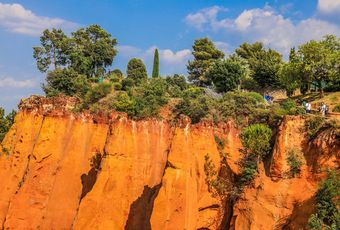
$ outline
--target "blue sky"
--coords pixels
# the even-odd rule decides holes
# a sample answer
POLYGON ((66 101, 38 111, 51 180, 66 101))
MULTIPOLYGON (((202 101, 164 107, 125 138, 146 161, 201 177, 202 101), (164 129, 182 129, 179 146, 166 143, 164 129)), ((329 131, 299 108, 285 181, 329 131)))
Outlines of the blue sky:
POLYGON ((44 75, 38 72, 32 54, 32 46, 39 45, 39 36, 44 28, 58 27, 70 32, 78 28, 92 24, 99 24, 118 39, 118 49, 119 53, 115 59, 112 68, 119 68, 125 72, 127 61, 133 57, 143 58, 150 72, 152 61, 153 51, 156 46, 160 50, 161 72, 164 75, 176 73, 186 73, 185 68, 187 62, 191 57, 191 47, 195 38, 207 36, 215 42, 216 46, 227 53, 231 53, 237 46, 244 42, 262 41, 266 46, 276 49, 286 55, 291 46, 296 46, 311 39, 319 39, 326 34, 334 34, 340 37, 340 0, 273 0, 269 1, 251 0, 234 1, 228 0, 103 0, 68 0, 48 1, 38 0, 4 1, 0 0, 0 105, 8 110, 16 107, 21 98, 34 94, 42 94, 40 87, 44 80, 44 75))

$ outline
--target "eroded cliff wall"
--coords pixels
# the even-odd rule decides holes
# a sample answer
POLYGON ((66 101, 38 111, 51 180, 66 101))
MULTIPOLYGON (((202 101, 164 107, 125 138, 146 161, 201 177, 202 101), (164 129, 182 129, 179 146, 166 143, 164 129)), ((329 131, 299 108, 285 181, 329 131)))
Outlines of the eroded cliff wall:
POLYGON ((324 133, 310 143, 301 131, 304 121, 301 117, 285 118, 278 133, 271 162, 260 168, 259 175, 252 186, 246 189, 233 206, 229 206, 210 192, 205 181, 204 156, 209 154, 215 165, 220 166, 220 153, 215 139, 216 135, 226 140, 224 150, 228 154, 229 176, 236 176, 239 172, 237 163, 241 156, 240 150, 239 130, 231 123, 215 126, 209 123, 200 123, 193 126, 185 118, 175 125, 165 120, 152 119, 143 121, 132 121, 120 114, 113 114, 109 117, 94 117, 84 114, 75 115, 67 110, 68 103, 42 101, 38 104, 26 103, 16 117, 15 123, 5 138, 0 149, 0 224, 5 229, 220 229, 267 229, 282 228, 291 229, 304 228, 308 217, 315 207, 313 197, 325 166, 338 167, 339 151, 339 143, 332 133, 324 133), (300 176, 296 178, 288 178, 287 171, 286 155, 291 148, 298 149, 305 162, 300 176))

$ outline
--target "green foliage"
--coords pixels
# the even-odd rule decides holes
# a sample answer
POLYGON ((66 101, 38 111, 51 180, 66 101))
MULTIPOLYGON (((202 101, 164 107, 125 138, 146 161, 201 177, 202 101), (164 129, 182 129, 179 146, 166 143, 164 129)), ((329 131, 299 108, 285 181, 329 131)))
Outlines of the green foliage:
POLYGON ((159 78, 153 78, 148 81, 143 83, 139 86, 135 87, 131 87, 128 92, 120 92, 114 97, 113 102, 113 107, 116 111, 125 112, 132 118, 140 119, 149 117, 158 116, 160 108, 167 103, 168 99, 167 94, 167 88, 168 86, 165 79, 159 78))
POLYGON ((40 37, 41 47, 33 47, 34 53, 33 51, 33 56, 36 60, 38 69, 42 72, 46 72, 49 68, 52 63, 55 69, 59 68, 58 67, 66 65, 67 61, 67 54, 69 47, 69 40, 62 30, 53 28, 51 31, 47 29, 43 31, 43 35, 40 37))
POLYGON ((188 89, 189 85, 186 81, 185 77, 181 75, 176 74, 172 76, 168 76, 166 79, 166 81, 168 85, 168 91, 171 97, 181 97, 184 90, 188 89))
POLYGON ((66 36, 63 31, 59 29, 45 30, 40 39, 41 43, 41 47, 33 47, 33 55, 37 62, 38 69, 43 72, 46 72, 49 68, 52 63, 55 70, 63 68, 71 68, 80 75, 84 75, 89 78, 94 77, 99 77, 105 73, 107 67, 111 65, 113 60, 117 53, 115 47, 118 41, 110 36, 112 35, 108 33, 98 25, 91 25, 85 28, 82 28, 72 33, 71 37, 66 36))
POLYGON ((132 80, 133 81, 133 85, 139 85, 142 83, 146 82, 147 78, 148 78, 147 73, 146 67, 141 59, 133 58, 128 62, 127 69, 127 78, 132 80))
POLYGON ((117 53, 115 47, 117 44, 117 40, 111 36, 111 34, 107 32, 102 28, 98 25, 91 25, 85 28, 82 28, 72 33, 71 43, 70 45, 71 47, 68 55, 71 67, 77 72, 85 75, 89 77, 99 77, 104 75, 106 68, 112 65, 113 60, 117 53))
POLYGON ((196 85, 200 86, 211 85, 211 80, 206 77, 206 73, 215 61, 224 58, 224 53, 216 48, 213 42, 206 38, 196 39, 193 46, 193 52, 194 60, 189 62, 187 66, 189 77, 188 79, 196 85))
POLYGON ((85 95, 82 107, 86 109, 97 102, 101 99, 105 97, 111 92, 112 88, 112 84, 104 82, 96 84, 94 86, 89 89, 85 95))
POLYGON ((318 116, 312 116, 314 117, 309 117, 305 122, 305 123, 304 127, 307 134, 310 138, 311 139, 315 138, 323 127, 324 127, 326 120, 324 117, 318 116))
POLYGON ((14 122, 14 118, 16 114, 16 111, 12 110, 6 117, 5 115, 5 111, 1 106, 0 108, 0 143, 4 138, 6 134, 9 130, 14 122))
POLYGON ((265 88, 269 87, 274 88, 279 86, 279 70, 282 63, 282 57, 279 53, 274 50, 270 49, 266 50, 261 42, 257 42, 252 44, 245 43, 235 50, 236 54, 242 58, 247 59, 251 72, 250 76, 258 83, 261 88, 265 88))
POLYGON ((302 163, 303 163, 301 158, 298 154, 295 149, 293 149, 288 152, 287 162, 290 168, 290 176, 293 177, 294 177, 300 174, 301 170, 302 163))
POLYGON ((85 94, 89 90, 90 86, 89 80, 83 75, 80 75, 72 69, 66 68, 64 69, 58 69, 53 71, 49 71, 46 78, 46 84, 43 84, 42 88, 48 97, 53 96, 60 94, 64 94, 68 96, 81 96, 85 94))
POLYGON ((219 150, 222 151, 223 151, 223 150, 225 146, 225 139, 221 138, 217 135, 214 135, 214 138, 219 150))
POLYGON ((219 173, 216 169, 216 167, 208 154, 205 155, 204 171, 206 176, 205 179, 206 183, 208 186, 209 191, 212 192, 212 193, 214 197, 218 197, 222 200, 224 200, 230 192, 232 192, 233 188, 232 183, 231 183, 225 175, 224 177, 222 173, 226 166, 226 161, 222 157, 221 161, 221 165, 219 173))
POLYGON ((338 65, 340 58, 340 39, 335 36, 331 35, 326 35, 323 40, 319 41, 312 40, 300 46, 298 52, 301 60, 304 77, 303 81, 308 84, 313 84, 318 87, 323 96, 323 90, 325 83, 335 84, 339 83, 339 70, 338 65))
POLYGON ((159 55, 157 47, 155 50, 154 57, 153 67, 152 78, 156 78, 159 77, 159 55))
POLYGON ((201 119, 206 117, 209 113, 209 108, 212 99, 205 95, 203 89, 199 87, 191 87, 184 91, 183 90, 183 95, 181 101, 176 105, 175 110, 178 114, 182 114, 186 115, 191 118, 192 123, 198 123, 201 119))
POLYGON ((224 60, 219 60, 215 62, 207 72, 205 76, 207 76, 205 77, 213 82, 217 92, 221 92, 222 93, 236 89, 237 87, 240 83, 241 78, 244 74, 242 66, 238 62, 234 61, 231 59, 228 59, 224 60))
POLYGON ((115 97, 113 101, 113 107, 116 111, 128 113, 128 116, 133 117, 136 113, 135 109, 136 105, 136 103, 134 99, 129 96, 126 92, 119 92, 115 97))
POLYGON ((319 184, 319 188, 316 194, 316 213, 311 215, 308 225, 310 229, 316 230, 329 229, 340 229, 340 185, 340 175, 338 171, 333 170, 327 172, 327 178, 319 184))
POLYGON ((253 154, 245 154, 244 159, 243 157, 239 163, 239 164, 241 168, 241 173, 239 177, 239 185, 240 190, 242 190, 244 186, 249 185, 253 180, 257 174, 258 169, 257 162, 257 156, 256 156, 253 154))
POLYGON ((332 111, 335 112, 340 112, 340 104, 337 104, 333 109, 332 111))
POLYGON ((288 96, 292 96, 292 95, 294 91, 295 90, 301 86, 302 75, 301 64, 298 59, 297 55, 294 48, 292 48, 290 54, 289 62, 282 65, 280 70, 279 73, 279 80, 281 85, 286 91, 288 96))
POLYGON ((271 130, 267 125, 263 124, 254 124, 249 126, 243 130, 240 136, 242 145, 243 145, 247 153, 250 153, 262 158, 266 157, 269 153, 271 149, 271 145, 270 143, 272 135, 272 131, 271 130))

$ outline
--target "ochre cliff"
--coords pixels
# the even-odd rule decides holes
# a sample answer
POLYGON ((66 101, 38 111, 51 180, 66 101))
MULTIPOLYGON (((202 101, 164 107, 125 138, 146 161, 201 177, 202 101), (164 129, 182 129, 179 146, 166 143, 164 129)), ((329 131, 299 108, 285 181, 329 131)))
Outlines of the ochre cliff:
POLYGON ((339 140, 331 133, 322 133, 316 140, 308 141, 301 130, 304 120, 299 117, 287 117, 282 123, 278 131, 272 159, 260 167, 259 174, 253 185, 249 186, 237 201, 231 205, 222 201, 209 192, 205 179, 204 164, 204 155, 209 154, 215 165, 220 165, 220 154, 215 139, 216 135, 225 139, 224 151, 228 154, 229 176, 234 178, 239 172, 237 161, 241 158, 240 149, 239 131, 232 122, 216 126, 206 121, 192 126, 187 119, 183 118, 176 124, 163 120, 152 119, 140 121, 129 120, 124 115, 115 113, 108 116, 92 116, 88 114, 74 114, 68 110, 77 102, 51 101, 41 98, 36 98, 22 103, 20 111, 15 119, 15 123, 5 138, 0 149, 0 222, 3 229, 177 229, 295 229, 304 228, 309 215, 314 209, 314 196, 318 183, 323 176, 322 170, 325 166, 338 167, 339 151, 339 140), (296 178, 288 178, 287 171, 286 154, 293 148, 298 150, 305 162, 300 176, 296 178))

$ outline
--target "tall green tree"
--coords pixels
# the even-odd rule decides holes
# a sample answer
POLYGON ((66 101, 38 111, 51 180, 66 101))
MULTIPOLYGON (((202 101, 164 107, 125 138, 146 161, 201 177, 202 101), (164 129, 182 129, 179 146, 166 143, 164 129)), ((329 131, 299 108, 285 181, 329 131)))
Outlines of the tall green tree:
POLYGON ((237 62, 230 59, 225 59, 227 60, 216 61, 212 67, 208 70, 206 74, 207 78, 211 79, 217 91, 218 92, 223 93, 236 89, 237 87, 240 83, 241 78, 244 74, 244 70, 241 65, 237 62))
POLYGON ((302 65, 303 70, 305 79, 308 83, 316 86, 319 90, 322 98, 324 90, 324 85, 330 82, 335 79, 340 77, 339 72, 339 60, 340 55, 339 46, 334 38, 330 37, 325 37, 324 40, 318 41, 312 40, 300 46, 298 52, 301 57, 302 65))
POLYGON ((113 60, 117 53, 115 46, 117 45, 117 41, 114 37, 113 39, 111 34, 107 32, 102 28, 98 25, 91 25, 86 28, 82 28, 72 33, 72 49, 69 56, 71 62, 71 66, 74 70, 80 74, 83 74, 89 77, 99 77, 103 75, 106 71, 107 67, 112 65, 113 60))
POLYGON ((296 89, 300 87, 302 83, 302 78, 303 74, 301 68, 301 62, 295 50, 295 48, 292 48, 290 52, 289 58, 288 62, 283 64, 279 72, 279 78, 281 86, 286 90, 288 96, 290 97, 296 89))
POLYGON ((132 80, 134 85, 138 85, 144 82, 146 82, 148 77, 146 67, 142 60, 137 58, 133 58, 128 62, 127 69, 127 79, 128 79, 132 80))
POLYGON ((207 38, 202 38, 195 40, 192 53, 195 59, 191 61, 190 60, 187 66, 188 71, 189 75, 188 79, 198 86, 206 86, 211 85, 211 79, 207 78, 206 75, 207 72, 214 62, 223 58, 224 57, 224 53, 216 48, 213 42, 207 38))
POLYGON ((159 53, 157 48, 156 47, 154 54, 153 70, 152 74, 152 78, 156 78, 159 77, 159 53))
POLYGON ((251 44, 245 43, 235 50, 236 54, 241 57, 247 60, 251 71, 251 76, 262 88, 262 89, 279 87, 279 72, 282 62, 283 62, 281 54, 272 49, 265 49, 262 43, 258 42, 251 44))
POLYGON ((69 40, 68 38, 61 29, 57 29, 53 28, 50 32, 48 29, 44 30, 43 34, 40 39, 41 46, 32 47, 34 51, 33 56, 36 60, 38 69, 42 72, 46 72, 49 68, 52 63, 54 70, 61 66, 66 65, 67 61, 67 51, 69 48, 69 40))

